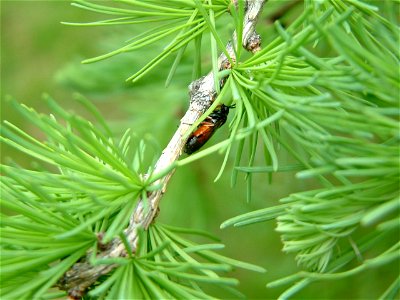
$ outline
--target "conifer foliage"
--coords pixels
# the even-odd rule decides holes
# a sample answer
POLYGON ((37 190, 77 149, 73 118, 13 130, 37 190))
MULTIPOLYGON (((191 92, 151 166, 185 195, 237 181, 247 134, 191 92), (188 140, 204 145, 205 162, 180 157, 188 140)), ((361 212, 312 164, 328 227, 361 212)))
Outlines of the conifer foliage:
MULTIPOLYGON (((221 228, 245 226, 275 220, 282 239, 284 252, 293 253, 302 271, 268 283, 267 287, 287 286, 280 298, 289 298, 312 282, 345 278, 385 266, 398 264, 400 258, 399 223, 399 97, 400 93, 398 3, 391 1, 376 2, 333 0, 300 2, 287 28, 276 20, 274 38, 253 54, 246 54, 240 45, 234 48, 235 58, 231 60, 217 20, 228 16, 238 41, 242 38, 244 13, 251 1, 209 0, 162 0, 94 2, 77 0, 72 5, 107 17, 102 20, 89 23, 67 23, 76 26, 146 25, 150 28, 111 52, 83 61, 90 64, 117 55, 129 56, 166 41, 160 51, 127 79, 136 83, 174 56, 167 80, 169 85, 186 51, 193 51, 192 71, 188 76, 200 77, 205 53, 211 57, 212 68, 221 88, 213 107, 222 102, 235 105, 229 124, 229 138, 177 161, 167 172, 217 152, 225 155, 218 179, 227 169, 228 161, 233 164, 232 183, 236 183, 239 172, 246 174, 248 198, 256 187, 251 185, 253 174, 296 171, 296 180, 315 179, 315 188, 286 195, 278 204, 233 217, 222 224, 221 228), (232 65, 222 72, 216 68, 219 53, 227 55, 232 65), (210 45, 201 47, 202 39, 210 39, 210 45), (280 152, 288 153, 285 161, 280 152)), ((141 201, 145 211, 148 195, 161 188, 157 180, 166 175, 153 172, 159 151, 128 129, 120 140, 114 137, 107 123, 91 103, 79 96, 77 100, 88 112, 92 121, 63 109, 51 97, 45 96, 53 114, 44 115, 11 99, 8 103, 35 126, 43 138, 39 139, 7 121, 2 122, 0 141, 31 157, 35 164, 34 168, 24 169, 15 162, 1 165, 1 297, 5 299, 51 299, 67 295, 92 299, 213 299, 206 285, 223 288, 227 297, 243 297, 235 288, 239 280, 227 276, 227 272, 237 267, 263 273, 263 268, 218 254, 223 245, 215 242, 201 244, 188 239, 187 234, 215 239, 206 232, 174 227, 154 221, 148 228, 137 228, 138 242, 131 245, 127 230, 131 218, 141 201), (110 270, 97 277, 92 285, 81 290, 63 282, 72 268, 78 268, 83 259, 92 266, 104 266, 110 270), (118 240, 124 245, 124 256, 100 256, 118 240)), ((399 292, 400 284, 398 275, 381 295, 381 299, 395 299, 399 292)))

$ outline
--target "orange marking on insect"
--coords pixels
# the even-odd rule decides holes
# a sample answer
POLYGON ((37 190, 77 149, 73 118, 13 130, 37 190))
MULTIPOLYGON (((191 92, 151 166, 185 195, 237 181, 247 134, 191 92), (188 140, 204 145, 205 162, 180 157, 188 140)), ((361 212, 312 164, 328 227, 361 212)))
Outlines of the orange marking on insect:
POLYGON ((201 148, 212 136, 219 127, 220 127, 226 122, 229 110, 233 106, 227 106, 222 104, 222 105, 217 106, 215 110, 208 116, 207 116, 205 120, 201 122, 197 128, 189 137, 184 148, 184 152, 190 155, 201 148))

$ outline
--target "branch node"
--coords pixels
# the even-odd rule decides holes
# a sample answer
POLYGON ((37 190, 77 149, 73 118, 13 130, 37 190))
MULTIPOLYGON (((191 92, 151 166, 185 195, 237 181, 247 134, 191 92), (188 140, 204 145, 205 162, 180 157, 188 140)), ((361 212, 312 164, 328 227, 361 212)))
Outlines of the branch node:
POLYGON ((253 32, 246 42, 247 42, 245 46, 246 50, 251 51, 249 52, 255 53, 261 50, 261 36, 255 32, 253 32))

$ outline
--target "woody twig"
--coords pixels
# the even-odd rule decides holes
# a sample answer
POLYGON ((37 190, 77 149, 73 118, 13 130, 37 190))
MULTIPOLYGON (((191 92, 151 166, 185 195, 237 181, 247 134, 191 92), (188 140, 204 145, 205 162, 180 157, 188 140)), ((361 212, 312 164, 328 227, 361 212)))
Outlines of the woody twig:
MULTIPOLYGON (((215 74, 211 72, 205 76, 193 82, 189 85, 190 104, 187 111, 181 120, 178 128, 157 162, 154 171, 155 174, 164 170, 176 161, 182 153, 191 125, 197 121, 210 106, 216 98, 217 94, 215 87, 214 78, 215 74)), ((117 265, 92 265, 89 260, 90 254, 89 254, 71 267, 58 282, 57 285, 60 289, 68 291, 69 299, 80 299, 85 293, 88 287, 94 284, 99 277, 108 273, 114 269, 117 265)), ((147 200, 139 200, 138 204, 130 219, 129 227, 125 229, 125 234, 134 254, 136 250, 138 241, 138 228, 147 229, 157 216, 160 201, 167 188, 168 183, 174 172, 173 170, 153 184, 161 186, 161 188, 148 194, 147 200)), ((247 0, 245 3, 245 10, 241 45, 248 51, 255 52, 260 49, 261 40, 259 35, 255 32, 255 26, 259 15, 266 0, 247 0)), ((101 252, 96 256, 100 259, 122 257, 126 256, 127 254, 124 244, 119 238, 115 238, 113 241, 103 247, 101 252)), ((226 53, 230 55, 230 60, 234 62, 236 60, 234 47, 237 47, 237 36, 235 31, 231 40, 226 47, 226 53)), ((218 59, 218 69, 222 70, 230 67, 229 59, 223 52, 218 59)), ((232 0, 233 4, 237 7, 237 0, 232 0)))

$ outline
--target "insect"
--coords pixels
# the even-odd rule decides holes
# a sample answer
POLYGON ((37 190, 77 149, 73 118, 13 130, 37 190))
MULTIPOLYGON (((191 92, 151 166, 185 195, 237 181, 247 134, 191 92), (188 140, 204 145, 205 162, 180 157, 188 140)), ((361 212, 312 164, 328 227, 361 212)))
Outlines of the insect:
POLYGON ((184 148, 184 152, 190 155, 201 148, 212 136, 219 127, 220 127, 226 122, 229 111, 229 109, 235 106, 227 106, 223 104, 218 106, 217 106, 215 110, 201 122, 197 128, 189 137, 184 148))

